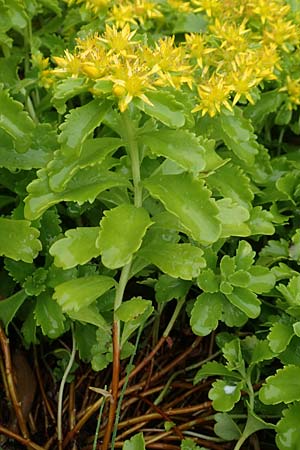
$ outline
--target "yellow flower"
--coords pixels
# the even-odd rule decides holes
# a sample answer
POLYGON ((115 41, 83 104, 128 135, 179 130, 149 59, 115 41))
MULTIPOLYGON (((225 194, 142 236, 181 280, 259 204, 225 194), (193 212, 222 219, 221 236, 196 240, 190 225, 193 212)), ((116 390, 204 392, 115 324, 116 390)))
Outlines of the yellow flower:
POLYGON ((153 2, 145 0, 135 0, 133 7, 133 13, 137 19, 138 19, 141 24, 144 24, 145 20, 148 19, 156 19, 164 17, 157 7, 157 5, 153 2))
POLYGON ((267 28, 264 32, 263 38, 265 43, 275 43, 279 47, 280 47, 286 52, 290 51, 288 44, 292 45, 292 47, 299 44, 299 35, 300 37, 299 30, 295 24, 290 21, 277 20, 277 22, 273 22, 271 28, 267 28))
POLYGON ((232 110, 232 106, 229 102, 230 91, 230 87, 227 82, 223 77, 213 74, 207 82, 199 85, 197 88, 199 99, 199 104, 191 111, 194 112, 201 111, 203 117, 207 113, 212 117, 221 111, 221 107, 223 106, 229 110, 232 110))
POLYGON ((125 4, 127 3, 123 4, 113 5, 113 6, 109 12, 106 21, 109 22, 113 22, 117 28, 122 28, 128 23, 130 23, 137 26, 137 22, 133 15, 133 4, 131 3, 125 4))
POLYGON ((56 63, 58 67, 57 69, 53 69, 53 73, 59 76, 65 76, 69 74, 73 77, 77 77, 81 72, 82 64, 81 58, 76 55, 71 54, 68 50, 65 50, 65 56, 64 58, 60 57, 53 57, 54 62, 56 63))
POLYGON ((137 44, 137 42, 133 42, 132 39, 137 30, 131 32, 129 24, 127 24, 119 31, 114 25, 111 27, 108 25, 106 25, 105 33, 103 35, 99 40, 105 43, 109 48, 108 55, 113 53, 118 54, 124 56, 132 56, 132 52, 128 55, 128 51, 132 49, 132 46, 137 44))
POLYGON ((222 6, 222 2, 219 1, 221 0, 194 0, 192 1, 194 8, 195 6, 195 12, 200 12, 204 11, 209 17, 214 16, 220 16, 222 13, 223 8, 222 6))
POLYGON ((203 68, 203 56, 207 55, 215 51, 217 49, 210 47, 206 47, 207 43, 207 39, 206 35, 202 34, 190 33, 192 34, 186 34, 185 37, 186 47, 188 51, 190 54, 191 58, 195 58, 199 67, 203 68))
POLYGON ((173 9, 183 13, 187 13, 193 11, 192 6, 191 8, 190 2, 186 1, 178 0, 168 0, 168 3, 171 7, 173 9))
POLYGON ((287 76, 285 83, 283 87, 278 90, 281 91, 287 91, 289 98, 288 109, 295 109, 299 104, 300 106, 300 78, 296 79, 293 79, 289 76, 287 76))
POLYGON ((85 3, 85 5, 86 9, 90 9, 91 10, 95 13, 97 13, 108 6, 110 2, 110 0, 67 0, 67 2, 69 6, 73 4, 80 4, 85 3))

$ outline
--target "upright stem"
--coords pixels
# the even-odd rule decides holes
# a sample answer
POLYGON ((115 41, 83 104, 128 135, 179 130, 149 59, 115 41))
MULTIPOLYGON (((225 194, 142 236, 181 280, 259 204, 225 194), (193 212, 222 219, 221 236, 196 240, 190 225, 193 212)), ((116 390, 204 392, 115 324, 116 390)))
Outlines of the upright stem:
MULTIPOLYGON (((113 363, 112 386, 112 398, 109 411, 108 420, 101 450, 107 450, 110 444, 111 435, 115 420, 118 397, 118 393, 120 377, 120 322, 116 315, 116 311, 122 303, 125 289, 129 278, 132 260, 122 268, 114 302, 114 316, 112 333, 113 347, 113 363)), ((142 206, 142 191, 140 173, 140 162, 138 145, 136 137, 135 129, 130 118, 128 110, 121 114, 122 120, 122 132, 128 154, 131 160, 132 176, 134 191, 134 204, 137 208, 142 206)))

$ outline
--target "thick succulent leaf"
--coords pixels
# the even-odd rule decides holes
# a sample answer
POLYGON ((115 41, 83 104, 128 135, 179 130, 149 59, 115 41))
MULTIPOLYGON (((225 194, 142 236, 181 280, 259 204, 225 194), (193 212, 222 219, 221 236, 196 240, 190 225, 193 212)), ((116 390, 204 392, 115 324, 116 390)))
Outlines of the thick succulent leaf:
POLYGON ((214 427, 214 431, 216 435, 225 440, 231 441, 232 440, 237 440, 239 439, 241 435, 241 431, 239 427, 229 414, 225 413, 217 413, 214 417, 216 422, 214 427))
POLYGON ((220 283, 219 278, 212 270, 212 269, 209 268, 202 271, 201 272, 198 278, 197 282, 199 287, 205 292, 214 293, 214 292, 218 292, 220 283))
POLYGON ((46 170, 42 169, 38 172, 38 178, 28 185, 27 189, 29 193, 25 200, 25 207, 24 212, 26 217, 34 220, 38 218, 50 207, 62 201, 73 201, 82 204, 88 200, 91 204, 101 192, 107 189, 118 186, 128 186, 128 179, 119 174, 107 171, 102 171, 97 167, 88 167, 79 171, 69 182, 64 190, 60 192, 53 192, 50 187, 48 175, 46 170))
POLYGON ((98 328, 107 333, 109 333, 111 328, 109 324, 99 312, 97 306, 94 304, 90 304, 89 306, 83 307, 78 310, 71 310, 67 312, 68 316, 73 320, 79 321, 85 323, 97 326, 98 328))
POLYGON ((30 117, 28 113, 23 110, 23 105, 10 97, 7 91, 3 90, 0 85, 0 127, 13 138, 17 151, 24 152, 29 148, 31 141, 31 134, 35 128, 34 123, 30 117))
POLYGON ((222 230, 221 237, 240 236, 249 236, 251 233, 249 226, 245 223, 250 217, 248 210, 242 206, 238 204, 233 202, 232 199, 226 198, 217 201, 216 203, 219 210, 218 218, 222 225, 222 230))
POLYGON ((156 91, 154 92, 147 92, 147 96, 150 101, 152 105, 146 103, 139 99, 135 99, 134 101, 137 107, 148 115, 160 121, 167 126, 171 128, 178 128, 182 127, 185 123, 185 119, 184 108, 182 104, 175 100, 175 98, 170 92, 156 91))
POLYGON ((258 294, 265 293, 269 292, 274 286, 276 281, 276 277, 268 268, 261 266, 256 265, 250 268, 248 272, 250 276, 250 280, 248 286, 249 289, 258 294))
POLYGON ((280 450, 300 450, 300 429, 299 425, 300 409, 300 403, 296 402, 283 411, 283 416, 277 424, 276 429, 277 433, 276 438, 276 443, 279 449, 280 450))
POLYGON ((141 297, 135 297, 122 303, 116 311, 116 315, 118 319, 124 322, 127 322, 136 319, 139 315, 143 314, 148 307, 151 306, 151 301, 142 299, 141 297))
POLYGON ((0 301, 0 320, 3 324, 5 326, 6 334, 8 331, 8 326, 13 319, 18 310, 24 302, 26 300, 27 296, 26 291, 22 290, 7 298, 5 299, 0 301))
POLYGON ((99 297, 114 286, 115 282, 113 278, 106 276, 96 275, 98 276, 83 277, 67 281, 56 286, 53 298, 57 300, 58 304, 62 307, 63 312, 77 311, 91 304, 99 297))
POLYGON ((242 383, 238 383, 221 380, 218 380, 213 383, 208 395, 213 402, 213 406, 215 410, 220 411, 226 412, 232 410, 235 404, 240 400, 242 383))
POLYGON ((206 164, 205 157, 205 147, 204 149, 205 142, 201 140, 191 133, 186 130, 171 130, 162 128, 153 132, 150 134, 143 134, 141 138, 143 144, 147 145, 154 154, 159 156, 163 156, 175 162, 188 171, 197 173, 204 170, 206 164))
POLYGON ((255 293, 254 293, 248 289, 239 287, 234 287, 232 293, 226 295, 227 299, 235 306, 243 312, 250 318, 255 318, 259 316, 260 312, 260 301, 257 297, 255 293))
POLYGON ((102 257, 102 262, 107 268, 115 269, 126 265, 131 259, 133 254, 140 248, 142 241, 147 229, 152 224, 147 211, 143 208, 137 208, 130 204, 123 204, 111 210, 104 212, 104 216, 100 223, 100 231, 96 244, 102 257))
POLYGON ((81 93, 85 92, 88 88, 88 86, 85 79, 81 78, 67 78, 55 84, 54 89, 54 93, 51 100, 53 104, 59 113, 60 114, 64 114, 66 110, 66 102, 71 98, 81 93))
POLYGON ((222 350, 224 357, 227 361, 227 366, 231 371, 234 370, 241 370, 241 368, 243 373, 244 371, 245 363, 243 357, 241 349, 241 342, 238 338, 234 338, 232 339, 230 335, 231 340, 226 342, 223 346, 222 350))
POLYGON ((250 227, 251 231, 251 235, 271 235, 275 233, 275 229, 273 223, 272 224, 273 218, 273 214, 269 211, 263 210, 261 206, 255 206, 250 213, 250 218, 248 222, 248 226, 250 227))
POLYGON ((230 371, 229 369, 222 364, 217 362, 218 361, 214 361, 204 364, 204 365, 196 374, 194 378, 194 384, 198 384, 201 380, 210 376, 220 376, 230 378, 235 378, 240 379, 240 376, 235 372, 230 371))
POLYGON ((282 322, 284 321, 279 321, 275 323, 271 326, 270 331, 267 337, 271 350, 277 353, 279 353, 285 350, 294 335, 293 323, 288 321, 282 322))
POLYGON ((260 131, 264 125, 266 117, 271 113, 278 111, 281 104, 284 100, 286 96, 286 94, 282 92, 278 92, 278 89, 275 90, 264 92, 260 94, 260 98, 254 103, 256 105, 248 104, 244 110, 244 116, 249 119, 250 119, 255 128, 260 131))
POLYGON ((293 276, 286 287, 284 284, 280 284, 277 286, 277 290, 282 294, 287 302, 292 306, 296 306, 300 305, 300 275, 296 275, 298 276, 293 276))
POLYGON ((193 332, 198 335, 203 336, 207 335, 217 327, 219 321, 222 317, 223 302, 222 301, 222 294, 216 293, 203 293, 197 297, 191 312, 191 317, 190 322, 193 332))
POLYGON ((204 244, 208 244, 214 242, 219 238, 221 231, 221 227, 217 218, 218 210, 214 201, 211 197, 211 193, 205 186, 202 180, 196 180, 189 174, 185 173, 176 175, 164 175, 154 176, 144 181, 145 185, 152 196, 159 199, 164 205, 167 210, 172 213, 178 218, 182 225, 195 240, 204 244))
POLYGON ((237 107, 235 107, 233 112, 223 109, 221 114, 219 115, 215 125, 218 135, 224 142, 228 148, 234 152, 236 156, 247 164, 250 165, 254 164, 255 156, 258 152, 259 148, 253 128, 250 121, 244 117, 241 110, 237 107))
POLYGON ((37 229, 30 226, 30 222, 26 220, 16 220, 4 218, 0 218, 0 255, 5 256, 15 260, 21 260, 30 264, 38 254, 42 247, 40 241, 38 240, 39 232, 37 229))
POLYGON ((65 329, 64 323, 65 319, 60 306, 51 297, 48 292, 44 292, 38 296, 34 312, 35 317, 37 325, 41 326, 42 331, 44 335, 52 339, 56 339, 62 334, 64 333, 65 329))
POLYGON ((240 241, 237 249, 235 258, 234 258, 237 269, 242 270, 247 270, 250 268, 254 261, 255 253, 252 249, 251 245, 246 241, 242 240, 243 241, 240 241))
POLYGON ((61 132, 59 137, 59 141, 63 146, 65 154, 72 153, 76 148, 78 153, 79 153, 81 145, 96 127, 100 125, 108 108, 108 104, 105 102, 101 103, 97 98, 88 103, 72 110, 70 112, 66 117, 65 122, 60 126, 61 132))
POLYGON ((191 282, 183 280, 179 278, 173 278, 168 275, 164 274, 159 277, 159 278, 155 285, 155 297, 158 303, 162 303, 167 302, 173 299, 179 299, 185 296, 191 287, 191 282))
POLYGON ((55 152, 54 158, 47 167, 47 171, 49 176, 49 185, 53 191, 62 191, 73 176, 81 169, 99 164, 104 161, 104 159, 122 145, 122 140, 118 138, 97 138, 93 139, 88 139, 83 143, 79 157, 75 158, 73 154, 71 155, 64 155, 64 146, 62 149, 55 152))
POLYGON ((129 440, 124 441, 123 450, 145 450, 145 444, 144 440, 143 435, 142 433, 139 433, 135 435, 129 440))
POLYGON ((261 388, 259 392, 259 397, 262 402, 266 404, 273 405, 278 404, 282 402, 289 403, 300 400, 300 367, 293 365, 286 365, 284 368, 277 370, 276 374, 267 378, 265 383, 261 388))
POLYGON ((232 327, 236 327, 236 326, 240 327, 244 325, 247 321, 248 320, 248 316, 238 308, 231 303, 225 298, 227 297, 223 297, 223 316, 222 320, 224 321, 227 326, 232 327))
POLYGON ((140 250, 139 255, 157 266, 165 273, 175 278, 180 278, 184 280, 191 280, 199 275, 201 268, 205 267, 206 263, 203 257, 203 252, 201 249, 190 244, 177 244, 160 242, 156 244, 154 243, 140 250))
POLYGON ((240 167, 231 163, 229 163, 219 168, 216 172, 209 175, 207 179, 207 183, 209 187, 213 190, 217 190, 223 197, 232 199, 232 202, 241 206, 249 210, 251 206, 251 203, 254 197, 253 191, 251 188, 250 180, 240 167))
POLYGON ((54 258, 54 264, 58 267, 66 269, 74 267, 79 264, 81 265, 86 263, 95 257, 99 256, 100 252, 95 243, 99 233, 99 227, 79 227, 77 228, 68 230, 65 234, 65 238, 56 241, 50 248, 49 252, 54 258))

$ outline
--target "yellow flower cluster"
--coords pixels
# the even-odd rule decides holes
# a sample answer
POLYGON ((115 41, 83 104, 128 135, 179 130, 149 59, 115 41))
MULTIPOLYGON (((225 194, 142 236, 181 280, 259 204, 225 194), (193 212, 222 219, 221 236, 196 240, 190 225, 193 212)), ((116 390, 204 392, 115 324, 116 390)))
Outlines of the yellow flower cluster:
POLYGON ((106 6, 106 28, 103 34, 96 34, 77 40, 75 51, 71 54, 67 49, 64 56, 53 58, 57 66, 54 70, 44 70, 44 77, 85 77, 90 84, 91 91, 96 95, 103 95, 99 82, 106 82, 106 95, 114 96, 118 102, 119 110, 124 111, 135 97, 151 105, 147 95, 147 91, 171 86, 175 89, 190 89, 195 95, 195 107, 193 111, 214 116, 224 107, 230 110, 239 101, 254 103, 258 93, 258 88, 263 82, 270 81, 289 94, 290 105, 300 105, 299 79, 295 79, 284 72, 282 68, 282 61, 298 50, 300 42, 299 23, 284 0, 193 0, 189 1, 167 0, 168 7, 180 14, 200 14, 206 16, 207 28, 204 32, 186 34, 183 40, 176 44, 174 36, 158 39, 154 46, 147 45, 146 39, 138 40, 136 35, 139 25, 143 25, 148 19, 159 20, 163 19, 162 4, 149 0, 127 0, 113 4, 107 0, 68 0, 84 4, 95 12, 106 6))

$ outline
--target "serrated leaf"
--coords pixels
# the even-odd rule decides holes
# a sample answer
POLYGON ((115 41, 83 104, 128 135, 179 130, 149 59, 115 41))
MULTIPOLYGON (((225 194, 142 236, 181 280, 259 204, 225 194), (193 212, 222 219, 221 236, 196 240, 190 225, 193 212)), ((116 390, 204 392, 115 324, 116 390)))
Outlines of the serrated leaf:
POLYGON ((88 90, 88 86, 85 79, 81 78, 68 78, 61 81, 54 86, 54 94, 51 101, 59 113, 60 114, 64 114, 66 110, 66 103, 69 99, 88 90))
POLYGON ((102 171, 95 167, 89 167, 79 171, 69 182, 64 190, 60 192, 53 192, 50 187, 48 175, 45 169, 38 170, 38 178, 28 185, 27 189, 29 194, 25 200, 25 206, 24 213, 27 218, 34 220, 38 218, 50 207, 62 201, 74 201, 81 205, 88 200, 91 204, 101 192, 107 189, 118 186, 126 186, 129 184, 128 179, 119 174, 107 171, 102 171))
POLYGON ((191 312, 191 317, 190 322, 193 332, 198 335, 202 336, 206 336, 218 326, 218 322, 222 317, 223 302, 222 301, 222 294, 216 293, 203 293, 197 297, 191 312))
POLYGON ((63 312, 76 311, 91 304, 99 297, 115 285, 114 279, 107 276, 96 275, 98 276, 84 277, 70 280, 55 286, 55 291, 52 297, 57 300, 58 304, 62 307, 63 312))
POLYGON ((236 326, 240 327, 244 325, 247 321, 248 319, 247 315, 227 300, 226 297, 223 297, 223 320, 227 326, 232 327, 236 326))
POLYGON ((176 244, 164 242, 156 243, 152 243, 148 246, 142 248, 139 252, 139 256, 154 264, 164 272, 173 277, 177 278, 181 278, 184 280, 191 280, 199 275, 201 268, 205 267, 206 263, 203 257, 203 252, 201 249, 190 244, 176 244))
POLYGON ((224 198, 226 199, 221 199, 216 202, 219 212, 218 217, 222 225, 222 230, 221 237, 238 236, 249 236, 251 233, 250 229, 246 223, 245 223, 250 217, 248 210, 242 206, 235 203, 230 198, 224 198))
POLYGON ((76 159, 73 154, 69 155, 64 155, 64 147, 60 150, 56 151, 54 155, 54 159, 47 165, 47 172, 49 176, 49 184, 52 190, 56 192, 62 191, 73 176, 81 169, 97 165, 100 171, 100 166, 97 164, 101 164, 108 155, 112 153, 122 145, 123 141, 118 138, 103 138, 87 139, 83 144, 81 148, 80 154, 76 159))
POLYGON ((231 370, 235 370, 244 369, 245 364, 243 358, 241 348, 241 343, 239 339, 237 338, 232 338, 231 340, 225 343, 222 349, 223 354, 228 363, 227 362, 227 367, 231 370))
POLYGON ((286 365, 284 368, 277 370, 276 374, 267 378, 265 382, 261 388, 259 392, 259 397, 262 402, 266 404, 274 405, 282 402, 286 403, 290 403, 294 401, 300 400, 300 367, 293 365, 286 365))
POLYGON ((58 338, 66 330, 64 325, 65 319, 61 307, 52 299, 48 292, 44 292, 38 296, 34 312, 35 317, 37 325, 41 326, 42 331, 44 335, 52 339, 58 338))
POLYGON ((178 128, 182 127, 185 123, 185 119, 184 108, 180 103, 176 101, 174 96, 170 93, 165 91, 157 91, 153 92, 147 92, 147 96, 150 101, 152 105, 146 103, 139 99, 135 99, 134 102, 139 109, 143 111, 148 115, 160 121, 167 126, 171 128, 178 128))
POLYGON ((294 335, 294 331, 293 328, 292 323, 284 322, 277 322, 271 326, 270 331, 267 337, 271 350, 277 353, 284 351, 294 335))
POLYGON ((110 326, 104 318, 99 312, 97 306, 94 304, 90 304, 89 306, 83 307, 78 310, 71 310, 67 312, 68 316, 73 320, 79 321, 85 323, 91 324, 96 326, 104 332, 109 333, 110 331, 110 326))
POLYGON ((234 372, 233 372, 226 367, 222 364, 215 361, 214 361, 204 364, 203 366, 196 374, 194 378, 194 384, 198 384, 201 380, 210 376, 220 376, 230 378, 235 378, 240 379, 240 376, 234 372))
POLYGON ((180 166, 187 170, 187 171, 197 173, 204 170, 206 164, 205 159, 205 155, 204 142, 203 142, 193 134, 185 130, 170 130, 162 128, 153 132, 150 134, 143 134, 141 138, 143 144, 148 145, 152 153, 159 156, 163 156, 175 162, 180 166))
POLYGON ((234 287, 233 292, 226 295, 227 299, 235 306, 243 312, 250 318, 255 318, 259 316, 260 312, 260 301, 257 297, 255 293, 254 293, 248 289, 239 287, 234 287))
POLYGON ((77 228, 68 230, 65 234, 65 238, 56 241, 50 248, 49 252, 54 258, 54 264, 59 267, 66 269, 74 267, 79 264, 81 265, 86 263, 101 253, 96 246, 96 242, 99 232, 99 227, 79 227, 77 228))
POLYGON ((214 426, 214 431, 216 435, 225 440, 231 441, 232 440, 237 440, 239 439, 241 435, 241 431, 239 427, 231 417, 229 414, 225 413, 217 413, 214 417, 216 422, 214 426))
POLYGON ((222 380, 216 380, 212 385, 212 387, 209 392, 208 396, 213 402, 213 406, 215 410, 220 411, 226 412, 232 410, 235 404, 240 400, 242 383, 237 383, 229 382, 222 380))
POLYGON ((261 206, 256 206, 251 210, 250 214, 250 218, 248 224, 251 230, 251 235, 270 235, 274 234, 275 230, 273 223, 272 224, 273 217, 272 213, 266 210, 263 210, 261 206))
POLYGON ((202 271, 201 272, 197 280, 198 285, 204 292, 215 293, 213 292, 218 292, 220 283, 219 278, 212 270, 212 269, 209 268, 202 271))
POLYGON ((207 450, 203 447, 198 447, 200 446, 196 445, 196 442, 189 438, 185 438, 181 443, 181 445, 180 450, 207 450))
POLYGON ((131 259, 133 254, 138 250, 141 245, 142 241, 147 229, 152 224, 147 211, 143 208, 137 208, 133 205, 129 204, 123 204, 109 211, 104 211, 104 216, 100 223, 100 231, 96 244, 102 257, 102 261, 105 266, 112 269, 118 268, 127 264, 131 259))
POLYGON ((219 127, 218 133, 221 138, 229 149, 233 151, 237 157, 249 165, 254 164, 255 156, 258 152, 259 148, 253 128, 250 121, 244 117, 241 110, 236 106, 232 112, 224 108, 218 118, 218 123, 214 126, 219 127))
POLYGON ((6 333, 8 332, 8 326, 13 319, 18 310, 27 298, 27 295, 24 290, 22 290, 7 298, 5 299, 0 301, 0 321, 2 322, 5 327, 6 333))
POLYGON ((276 444, 280 450, 300 450, 300 429, 299 425, 300 407, 300 403, 296 402, 283 411, 283 416, 276 426, 277 435, 276 436, 276 444))
POLYGON ((4 266, 5 268, 8 272, 11 278, 15 281, 22 284, 28 276, 29 276, 35 271, 35 267, 34 264, 30 263, 26 263, 22 261, 15 261, 9 258, 5 258, 4 261, 4 266))
POLYGON ((217 170, 213 173, 208 176, 207 181, 208 186, 213 190, 218 190, 223 197, 232 199, 232 202, 241 206, 248 210, 250 209, 251 202, 253 201, 254 195, 250 184, 250 180, 240 167, 231 163, 228 163, 217 170))
POLYGON ((276 281, 276 277, 268 268, 256 265, 252 267, 248 270, 248 274, 250 275, 250 279, 248 284, 248 288, 254 292, 258 294, 265 293, 269 292, 274 286, 276 281))
POLYGON ((129 440, 124 441, 123 450, 145 450, 145 444, 144 440, 143 435, 142 433, 139 433, 135 435, 129 440))
POLYGON ((2 90, 0 85, 0 127, 13 138, 16 146, 16 150, 22 152, 26 151, 28 149, 31 142, 31 134, 34 129, 34 123, 30 117, 28 113, 23 110, 23 105, 10 97, 7 91, 2 90))
POLYGON ((279 292, 283 295, 288 304, 292 306, 296 306, 300 305, 300 275, 296 276, 293 276, 286 287, 284 284, 280 284, 276 287, 279 292))
POLYGON ((174 278, 164 274, 159 277, 159 278, 155 285, 155 297, 158 303, 162 303, 167 302, 173 299, 178 299, 184 297, 190 289, 191 285, 189 281, 182 280, 179 278, 174 278))
POLYGON ((23 285, 24 289, 28 296, 36 296, 42 293, 46 288, 46 284, 47 280, 48 272, 47 270, 41 267, 37 269, 32 273, 32 274, 27 277, 23 285))
POLYGON ((182 225, 195 240, 204 244, 208 244, 214 242, 219 238, 221 231, 221 227, 217 218, 218 210, 213 199, 211 199, 211 192, 207 189, 202 180, 196 180, 189 174, 185 173, 176 175, 165 175, 153 176, 145 180, 144 184, 152 196, 159 199, 164 205, 166 209, 177 217, 182 225))
POLYGON ((289 247, 288 251, 289 255, 292 259, 296 261, 300 261, 300 229, 298 228, 295 233, 292 237, 292 242, 293 244, 289 247))
POLYGON ((135 319, 142 314, 143 314, 148 307, 151 306, 151 301, 142 299, 141 297, 135 297, 122 303, 116 311, 116 315, 118 319, 124 322, 128 322, 135 319))
POLYGON ((30 222, 26 220, 17 220, 2 218, 0 218, 0 255, 8 257, 17 261, 21 260, 30 264, 38 254, 42 247, 40 241, 38 240, 39 232, 37 229, 30 226, 30 222))
POLYGON ((64 145, 64 153, 67 154, 71 151, 77 149, 79 154, 80 146, 85 140, 102 121, 109 105, 105 102, 100 102, 97 98, 88 103, 72 110, 70 112, 67 116, 65 122, 60 126, 61 132, 58 142, 64 145))

